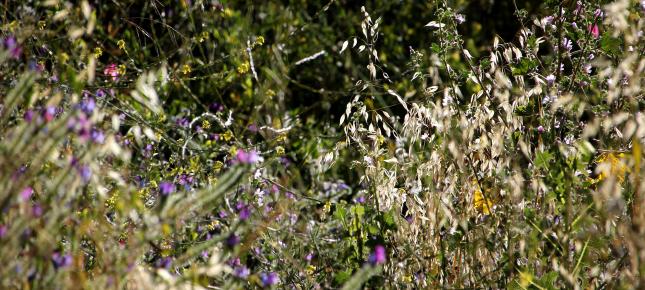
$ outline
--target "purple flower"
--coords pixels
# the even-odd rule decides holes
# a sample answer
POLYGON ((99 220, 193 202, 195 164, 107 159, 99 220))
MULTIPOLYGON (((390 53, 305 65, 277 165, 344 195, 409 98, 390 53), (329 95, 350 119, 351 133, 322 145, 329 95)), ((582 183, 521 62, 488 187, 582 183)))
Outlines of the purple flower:
POLYGON ((22 51, 22 47, 18 44, 15 37, 14 36, 10 36, 6 38, 5 37, 4 44, 6 49, 9 50, 11 57, 15 59, 19 59, 22 51))
POLYGON ((83 182, 85 183, 89 182, 90 178, 91 178, 92 174, 91 170, 89 166, 85 165, 86 166, 80 166, 78 170, 79 170, 79 173, 83 182))
POLYGON ((96 102, 95 102, 94 98, 89 97, 82 100, 81 101, 79 105, 80 110, 89 115, 91 115, 92 114, 96 106, 96 102))
POLYGON ((38 204, 34 204, 32 207, 32 212, 33 216, 38 217, 42 216, 43 212, 43 207, 38 204))
POLYGON ((305 260, 309 262, 313 259, 314 255, 314 254, 315 253, 311 252, 309 253, 305 256, 305 260))
POLYGON ((552 74, 549 75, 545 78, 547 82, 547 83, 549 86, 553 85, 554 81, 555 83, 556 77, 552 74))
POLYGON ((33 110, 30 109, 26 111, 24 115, 24 120, 30 123, 33 119, 34 114, 33 110))
POLYGON ((235 258, 228 259, 226 262, 229 266, 234 267, 236 267, 241 265, 241 262, 239 257, 235 257, 235 258))
POLYGON ((262 284, 264 287, 268 287, 276 284, 279 283, 279 278, 278 274, 274 272, 269 272, 271 273, 261 273, 260 276, 262 284))
POLYGON ((238 266, 234 268, 233 276, 244 279, 248 277, 250 275, 250 271, 247 267, 242 265, 243 266, 238 266))
POLYGON ((51 259, 56 269, 66 267, 72 264, 72 257, 69 255, 62 255, 58 252, 54 252, 52 255, 51 259))
POLYGON ((540 125, 537 129, 538 133, 544 133, 545 130, 544 127, 540 125))
POLYGON ((258 151, 252 150, 246 151, 240 148, 237 152, 235 160, 239 163, 244 164, 253 164, 258 162, 260 158, 260 157, 257 152, 258 151))
POLYGON ((240 239, 237 235, 233 234, 230 234, 226 239, 226 245, 231 248, 235 247, 236 245, 240 243, 240 239))
POLYGON ((174 122, 179 126, 185 128, 189 126, 189 122, 188 119, 184 118, 179 118, 174 122))
POLYGON ((604 14, 602 10, 598 8, 598 10, 597 8, 594 12, 594 16, 597 18, 601 18, 605 15, 604 14))
POLYGON ((52 106, 48 106, 43 112, 43 116, 46 122, 49 122, 53 120, 56 115, 56 108, 52 106))
POLYGON ((22 200, 25 201, 29 200, 33 193, 33 189, 31 187, 27 187, 22 190, 20 195, 21 195, 22 200))
POLYGON ((162 195, 167 195, 172 193, 175 192, 176 188, 174 184, 175 183, 164 181, 159 184, 159 190, 162 195))
POLYGON ((0 225, 0 238, 3 238, 7 233, 8 229, 6 225, 0 225))
POLYGON ((170 257, 166 257, 161 259, 160 259, 155 262, 156 266, 162 268, 169 269, 172 263, 172 258, 170 257))
POLYGON ((211 110, 213 112, 218 112, 223 111, 223 105, 220 104, 216 102, 214 102, 209 106, 209 110, 211 110))
POLYGON ((96 92, 96 96, 100 98, 102 98, 106 96, 106 94, 104 90, 102 89, 98 89, 96 92))
POLYGON ((201 253, 201 257, 205 259, 208 259, 209 257, 210 256, 208 251, 207 250, 203 250, 201 253))
POLYGON ((250 211, 250 207, 244 203, 240 202, 239 201, 236 205, 236 208, 238 212, 239 216, 240 220, 244 220, 248 219, 251 213, 250 211))
POLYGON ((381 245, 377 245, 374 250, 375 251, 369 255, 368 261, 371 265, 375 265, 382 264, 386 262, 386 252, 385 248, 381 245))
POLYGON ((565 37, 562 41, 562 47, 568 51, 571 51, 573 47, 572 46, 572 41, 570 39, 566 38, 565 37))
POLYGON ((104 133, 100 130, 96 129, 92 129, 91 132, 90 137, 95 143, 102 144, 104 143, 105 137, 104 133))
POLYGON ((249 124, 251 125, 247 125, 249 126, 247 127, 250 132, 256 133, 258 132, 258 128, 256 124, 249 124))

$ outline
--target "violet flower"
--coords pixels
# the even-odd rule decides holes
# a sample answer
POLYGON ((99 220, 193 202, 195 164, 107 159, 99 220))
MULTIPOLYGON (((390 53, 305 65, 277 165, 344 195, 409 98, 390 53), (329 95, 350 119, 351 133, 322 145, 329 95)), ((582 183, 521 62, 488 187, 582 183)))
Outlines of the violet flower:
POLYGON ((162 195, 168 195, 176 191, 176 187, 173 183, 165 181, 164 181, 159 184, 159 190, 162 195))
POLYGON ((51 259, 55 268, 57 269, 59 268, 63 268, 68 266, 71 265, 72 261, 72 257, 69 255, 62 255, 58 252, 54 252, 52 255, 51 259))
POLYGON ((262 284, 264 287, 268 287, 276 284, 279 283, 279 278, 278 274, 274 272, 269 272, 271 273, 261 273, 260 276, 262 284))
POLYGON ((369 255, 368 262, 372 265, 377 265, 382 264, 386 262, 386 252, 385 248, 381 245, 377 245, 374 250, 375 251, 369 255))

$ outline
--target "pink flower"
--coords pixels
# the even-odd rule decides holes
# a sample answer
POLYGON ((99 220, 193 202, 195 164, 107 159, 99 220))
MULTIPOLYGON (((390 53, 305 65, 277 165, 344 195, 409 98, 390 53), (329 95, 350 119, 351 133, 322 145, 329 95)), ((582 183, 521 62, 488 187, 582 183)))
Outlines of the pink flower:
POLYGON ((23 201, 29 200, 33 193, 34 192, 32 188, 30 187, 25 187, 21 192, 21 197, 23 201))
POLYGON ((106 66, 105 70, 104 68, 104 73, 107 77, 108 76, 112 77, 113 82, 114 81, 118 80, 119 72, 118 74, 118 69, 116 64, 113 63, 106 66))
POLYGON ((241 149, 239 151, 238 149, 236 156, 236 160, 238 163, 245 164, 252 164, 256 163, 260 160, 260 156, 258 155, 257 151, 253 150, 245 151, 241 149))
POLYGON ((589 25, 588 30, 589 28, 589 31, 596 40, 598 38, 600 34, 599 32, 599 28, 597 24, 592 24, 594 25, 589 25))

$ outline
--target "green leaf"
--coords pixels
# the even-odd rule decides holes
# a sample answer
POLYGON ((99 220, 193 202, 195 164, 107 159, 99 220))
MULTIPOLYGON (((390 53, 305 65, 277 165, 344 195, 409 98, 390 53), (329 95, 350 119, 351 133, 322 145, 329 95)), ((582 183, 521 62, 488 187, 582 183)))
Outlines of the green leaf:
POLYGON ((602 50, 606 53, 611 55, 615 55, 619 53, 620 53, 620 47, 622 43, 620 39, 612 37, 609 33, 610 32, 605 32, 602 36, 600 40, 600 45, 602 50))
POLYGON ((537 153, 534 161, 534 165, 539 168, 547 168, 549 164, 549 162, 553 159, 553 155, 546 151, 544 152, 539 152, 537 153))

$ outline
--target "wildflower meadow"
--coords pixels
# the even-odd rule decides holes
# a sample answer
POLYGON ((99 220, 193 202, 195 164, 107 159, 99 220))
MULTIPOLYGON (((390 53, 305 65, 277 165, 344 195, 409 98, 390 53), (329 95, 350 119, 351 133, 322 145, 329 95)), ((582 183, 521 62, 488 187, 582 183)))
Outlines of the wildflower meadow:
POLYGON ((0 289, 645 289, 645 172, 642 158, 645 142, 645 0, 438 0, 416 1, 369 0, 273 1, 235 0, 69 1, 59 0, 3 0, 0 9, 0 289))

